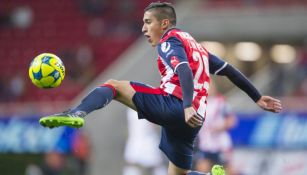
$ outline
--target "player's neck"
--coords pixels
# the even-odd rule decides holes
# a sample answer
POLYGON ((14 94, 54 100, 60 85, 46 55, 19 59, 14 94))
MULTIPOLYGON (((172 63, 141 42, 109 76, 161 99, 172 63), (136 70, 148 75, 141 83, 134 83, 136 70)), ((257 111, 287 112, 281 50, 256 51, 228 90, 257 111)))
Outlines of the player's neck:
POLYGON ((161 40, 166 34, 167 33, 171 30, 177 27, 175 26, 171 26, 166 29, 165 30, 161 37, 161 40))

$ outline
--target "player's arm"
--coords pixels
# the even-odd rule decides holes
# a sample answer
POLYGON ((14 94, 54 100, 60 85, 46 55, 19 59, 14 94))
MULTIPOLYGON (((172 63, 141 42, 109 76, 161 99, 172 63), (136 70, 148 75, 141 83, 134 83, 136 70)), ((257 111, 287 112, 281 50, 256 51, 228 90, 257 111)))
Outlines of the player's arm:
POLYGON ((193 77, 191 69, 189 66, 189 64, 185 63, 186 64, 181 64, 177 66, 176 73, 178 74, 181 87, 183 95, 183 104, 185 116, 185 119, 186 123, 193 127, 201 126, 203 122, 203 118, 199 115, 197 113, 193 107, 192 106, 193 93, 194 91, 193 77))
POLYGON ((188 62, 185 51, 182 45, 181 41, 179 41, 179 39, 173 37, 168 39, 165 43, 161 44, 161 46, 158 50, 159 54, 167 63, 173 70, 175 74, 178 74, 180 84, 183 96, 183 104, 185 116, 185 119, 186 123, 193 127, 201 126, 203 121, 202 117, 200 117, 192 106, 193 95, 194 91, 194 87, 192 71, 188 63, 188 62))
POLYGON ((242 74, 239 70, 234 67, 226 62, 225 62, 214 55, 209 53, 209 70, 211 74, 219 75, 221 76, 225 76, 238 87, 246 93, 247 93, 249 97, 263 109, 266 110, 273 112, 279 112, 282 110, 282 106, 280 100, 274 98, 269 96, 262 96, 252 83, 248 80, 246 76, 242 74))

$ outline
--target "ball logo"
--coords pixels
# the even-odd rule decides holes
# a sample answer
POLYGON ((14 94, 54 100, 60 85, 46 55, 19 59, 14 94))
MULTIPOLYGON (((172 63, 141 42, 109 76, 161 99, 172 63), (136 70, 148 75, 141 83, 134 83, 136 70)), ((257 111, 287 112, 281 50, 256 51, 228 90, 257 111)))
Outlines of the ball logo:
POLYGON ((60 68, 63 74, 65 74, 65 69, 64 71, 63 63, 60 61, 56 63, 56 66, 60 68))
POLYGON ((45 56, 42 58, 42 62, 48 62, 50 58, 50 57, 45 56))
POLYGON ((56 72, 54 75, 54 76, 56 79, 59 78, 60 75, 59 72, 56 72))
POLYGON ((170 50, 170 44, 167 42, 165 42, 161 44, 161 48, 162 52, 166 53, 167 52, 170 50))

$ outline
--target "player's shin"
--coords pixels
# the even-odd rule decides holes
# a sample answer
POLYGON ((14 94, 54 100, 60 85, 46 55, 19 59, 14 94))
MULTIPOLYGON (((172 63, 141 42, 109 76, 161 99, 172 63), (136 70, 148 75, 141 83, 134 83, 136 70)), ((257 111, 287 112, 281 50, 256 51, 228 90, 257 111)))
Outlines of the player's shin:
POLYGON ((101 87, 97 87, 86 96, 76 108, 71 109, 71 113, 72 112, 84 111, 87 114, 95 110, 102 108, 111 102, 115 95, 115 89, 109 85, 106 86, 102 85, 101 87))

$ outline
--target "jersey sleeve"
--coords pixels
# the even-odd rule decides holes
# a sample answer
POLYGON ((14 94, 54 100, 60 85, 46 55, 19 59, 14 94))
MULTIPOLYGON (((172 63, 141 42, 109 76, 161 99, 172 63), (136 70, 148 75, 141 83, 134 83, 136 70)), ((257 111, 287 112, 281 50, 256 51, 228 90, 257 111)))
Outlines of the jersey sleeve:
POLYGON ((218 57, 210 53, 209 54, 209 70, 210 74, 218 75, 220 71, 224 69, 227 65, 227 62, 224 61, 218 57))
POLYGON ((158 45, 158 51, 159 55, 174 71, 176 74, 177 67, 182 64, 187 63, 188 65, 188 60, 183 46, 181 41, 178 38, 174 37, 170 37, 169 39, 162 43, 158 45))

